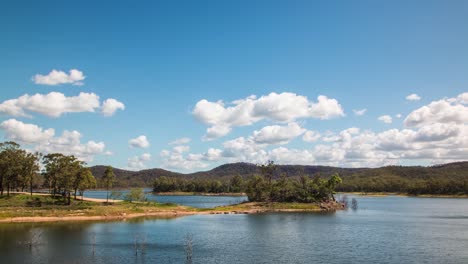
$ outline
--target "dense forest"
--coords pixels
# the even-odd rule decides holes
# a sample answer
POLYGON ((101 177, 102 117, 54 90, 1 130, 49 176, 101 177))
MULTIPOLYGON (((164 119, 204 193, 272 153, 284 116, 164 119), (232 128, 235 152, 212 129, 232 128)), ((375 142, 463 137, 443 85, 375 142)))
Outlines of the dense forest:
MULTIPOLYGON (((378 168, 342 168, 323 166, 277 165, 272 179, 279 179, 285 174, 287 178, 299 179, 303 176, 311 178, 328 178, 338 172, 343 182, 336 187, 339 192, 394 192, 415 195, 424 194, 447 195, 468 195, 468 162, 457 162, 446 164, 426 167, 420 166, 389 166, 378 168)), ((232 179, 237 176, 242 178, 244 182, 253 176, 261 174, 261 168, 255 164, 245 163, 235 163, 231 164, 224 164, 209 171, 184 174, 169 172, 159 169, 153 169, 135 172, 120 170, 116 170, 117 185, 124 187, 146 186, 152 186, 154 181, 165 175, 163 180, 173 185, 172 189, 181 191, 196 192, 211 192, 215 193, 230 192, 236 192, 237 188, 230 189, 232 179)), ((101 174, 96 170, 104 171, 104 166, 91 167, 92 173, 99 178, 101 174)))
POLYGON ((163 176, 156 179, 153 184, 153 192, 193 192, 216 193, 224 193, 228 192, 235 193, 245 192, 250 201, 289 202, 316 202, 321 201, 334 200, 335 189, 342 181, 338 174, 332 175, 328 180, 320 177, 311 178, 303 175, 297 179, 282 174, 278 179, 274 179, 278 168, 272 161, 258 166, 260 173, 249 177, 245 180, 239 174, 227 180, 208 179, 193 178, 189 179, 185 178, 170 178, 163 176))
POLYGON ((432 194, 435 195, 468 195, 468 162, 460 162, 429 167, 413 167, 391 166, 361 171, 344 177, 343 182, 337 189, 343 192, 391 192, 404 193, 412 195, 432 194))

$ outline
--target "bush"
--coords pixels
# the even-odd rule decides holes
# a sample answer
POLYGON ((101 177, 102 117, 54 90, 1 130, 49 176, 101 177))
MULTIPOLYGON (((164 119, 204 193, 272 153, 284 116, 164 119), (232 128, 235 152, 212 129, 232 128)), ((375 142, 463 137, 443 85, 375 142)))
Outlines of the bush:
POLYGON ((137 201, 145 201, 147 200, 143 190, 142 188, 132 188, 129 193, 128 192, 125 196, 125 200, 130 201, 128 202, 137 201))

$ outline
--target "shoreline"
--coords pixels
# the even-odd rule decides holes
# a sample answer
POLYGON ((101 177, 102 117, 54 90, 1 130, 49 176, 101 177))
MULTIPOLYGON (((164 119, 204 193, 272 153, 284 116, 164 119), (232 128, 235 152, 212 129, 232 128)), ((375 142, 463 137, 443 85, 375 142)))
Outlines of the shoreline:
POLYGON ((246 193, 219 193, 193 192, 151 192, 153 191, 147 193, 151 193, 155 195, 166 196, 235 196, 233 197, 242 196, 246 196, 246 193))
POLYGON ((280 213, 318 213, 333 212, 340 209, 334 209, 336 210, 318 208, 316 209, 290 209, 273 208, 269 209, 260 209, 238 210, 218 210, 196 211, 186 211, 182 210, 166 211, 143 213, 136 213, 128 214, 124 213, 120 215, 109 215, 87 216, 44 216, 22 217, 12 217, 0 219, 0 224, 7 223, 34 223, 57 222, 70 222, 77 221, 75 222, 88 221, 111 221, 115 220, 124 221, 131 219, 137 218, 150 217, 156 219, 162 218, 160 219, 174 218, 195 215, 228 215, 251 214, 280 213))
MULTIPOLYGON (((27 223, 50 222, 83 221, 94 221, 125 220, 142 217, 165 218, 172 218, 192 215, 237 214, 281 213, 302 212, 312 212, 316 213, 321 212, 332 212, 344 209, 343 204, 333 201, 317 203, 294 203, 264 202, 249 202, 212 208, 194 208, 186 206, 143 202, 137 202, 115 201, 106 205, 105 199, 80 200, 73 201, 86 203, 87 209, 65 206, 51 207, 30 207, 23 205, 13 205, 0 207, 0 213, 5 213, 4 217, 0 218, 0 223, 27 223)), ((15 193, 21 201, 29 200, 29 194, 19 193, 15 193)), ((49 194, 33 193, 33 196, 45 196, 49 194)))
POLYGON ((387 192, 337 192, 338 195, 355 195, 371 197, 375 197, 396 196, 406 197, 419 198, 468 198, 468 194, 454 195, 433 194, 429 194, 413 195, 405 193, 387 192))

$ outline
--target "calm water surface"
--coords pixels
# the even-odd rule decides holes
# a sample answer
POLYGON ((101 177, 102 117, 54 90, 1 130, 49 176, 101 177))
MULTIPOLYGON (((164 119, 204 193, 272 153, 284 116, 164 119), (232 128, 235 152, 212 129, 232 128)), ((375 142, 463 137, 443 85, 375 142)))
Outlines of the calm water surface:
POLYGON ((185 263, 184 241, 187 234, 193 234, 193 263, 468 263, 468 199, 448 199, 389 197, 357 197, 360 209, 327 214, 289 214, 229 215, 202 215, 163 220, 159 219, 141 219, 133 221, 119 222, 41 224, 0 224, 0 263, 185 263), (135 238, 145 243, 144 253, 135 255, 134 244, 135 238), (34 233, 41 234, 35 245, 30 249, 25 243, 34 233), (95 254, 93 254, 93 237, 95 237, 95 254))
MULTIPOLYGON (((233 204, 237 204, 248 200, 246 196, 201 196, 181 195, 183 196, 175 195, 177 196, 169 195, 155 195, 151 193, 151 189, 144 189, 146 197, 149 201, 156 201, 162 203, 174 203, 193 207, 202 208, 213 208, 219 206, 229 205, 233 204)), ((88 191, 84 193, 84 197, 106 199, 107 191, 88 191)), ((121 195, 125 196, 128 192, 128 190, 124 190, 121 195)))

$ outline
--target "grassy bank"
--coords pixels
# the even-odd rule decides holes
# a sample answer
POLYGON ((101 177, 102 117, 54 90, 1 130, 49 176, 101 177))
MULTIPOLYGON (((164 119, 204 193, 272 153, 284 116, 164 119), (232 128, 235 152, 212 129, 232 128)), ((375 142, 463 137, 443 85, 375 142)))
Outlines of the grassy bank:
POLYGON ((108 204, 101 202, 97 202, 76 200, 72 200, 70 205, 65 204, 63 198, 40 195, 31 196, 23 194, 15 194, 8 196, 0 196, 0 219, 15 217, 44 217, 91 216, 121 216, 127 214, 142 213, 165 212, 172 212, 175 210, 184 210, 189 211, 194 209, 173 204, 165 204, 152 202, 140 203, 132 203, 124 201, 112 204, 108 204))

